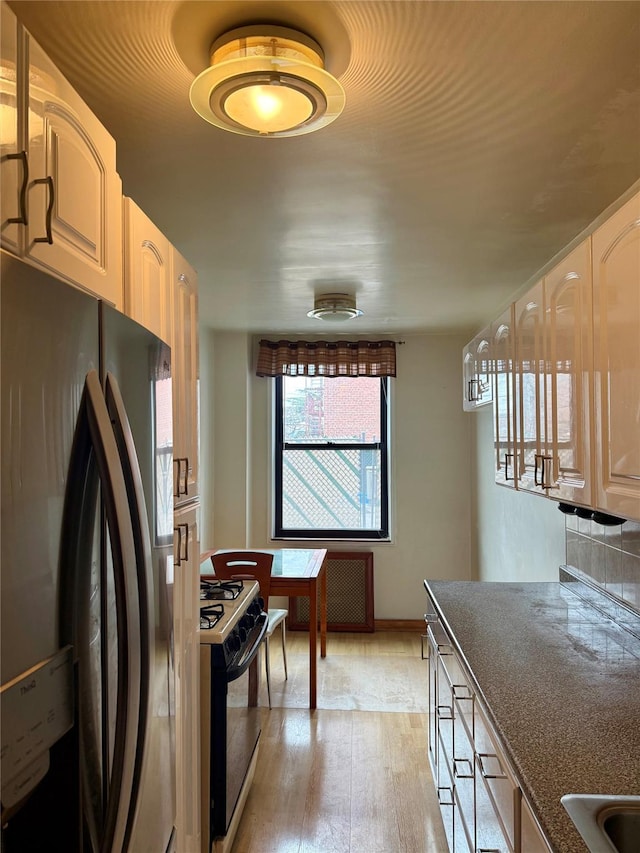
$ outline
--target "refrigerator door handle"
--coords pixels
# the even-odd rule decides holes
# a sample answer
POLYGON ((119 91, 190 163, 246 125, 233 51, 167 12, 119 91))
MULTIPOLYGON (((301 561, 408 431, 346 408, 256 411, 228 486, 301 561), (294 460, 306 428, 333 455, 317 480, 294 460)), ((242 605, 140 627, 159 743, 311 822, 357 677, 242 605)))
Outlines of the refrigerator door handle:
MULTIPOLYGON (((62 640, 73 643, 81 665, 87 642, 82 640, 82 614, 87 608, 87 556, 90 552, 85 525, 84 514, 95 507, 97 488, 95 475, 97 467, 108 526, 113 566, 117 616, 117 691, 113 753, 102 821, 101 807, 90 795, 90 784, 86 777, 91 771, 86 747, 83 751, 84 807, 91 812, 86 815, 94 850, 104 853, 120 853, 126 850, 125 842, 133 783, 135 746, 138 730, 140 697, 139 618, 137 609, 130 606, 133 596, 137 595, 135 576, 136 553, 126 485, 110 417, 97 373, 93 370, 87 374, 74 437, 67 483, 61 545, 61 564, 64 574, 62 594, 62 640), (73 614, 79 614, 77 622, 73 614)), ((87 747, 92 754, 93 743, 87 747)))
POLYGON ((140 663, 140 702, 133 777, 133 784, 125 843, 129 843, 139 793, 151 700, 151 658, 154 641, 154 628, 150 614, 149 604, 153 591, 152 559, 147 510, 138 458, 130 424, 123 400, 116 378, 108 372, 105 381, 105 398, 119 452, 128 496, 130 517, 134 540, 136 567, 137 593, 140 621, 140 643, 137 650, 140 663))

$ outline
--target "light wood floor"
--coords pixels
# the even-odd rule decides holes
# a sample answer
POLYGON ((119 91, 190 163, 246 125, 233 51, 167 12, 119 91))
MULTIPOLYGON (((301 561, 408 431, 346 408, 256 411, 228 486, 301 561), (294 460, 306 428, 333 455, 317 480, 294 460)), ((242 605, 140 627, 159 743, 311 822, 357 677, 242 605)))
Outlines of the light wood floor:
MULTIPOLYGON (((304 707, 308 702, 308 634, 288 633, 289 680, 284 683, 278 635, 271 642, 272 711, 264 707, 261 743, 255 778, 232 849, 233 853, 445 853, 447 847, 427 758, 426 662, 421 660, 419 636, 408 633, 328 634, 328 657, 318 663, 318 709, 313 712, 304 707)), ((266 688, 263 684, 259 700, 266 705, 266 688)))

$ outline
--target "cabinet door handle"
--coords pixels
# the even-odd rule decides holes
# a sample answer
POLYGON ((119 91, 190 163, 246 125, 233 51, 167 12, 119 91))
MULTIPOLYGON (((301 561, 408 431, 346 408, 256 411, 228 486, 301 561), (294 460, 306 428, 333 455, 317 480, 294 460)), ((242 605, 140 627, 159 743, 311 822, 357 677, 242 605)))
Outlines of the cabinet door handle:
POLYGON ((444 806, 454 806, 453 789, 450 787, 437 787, 437 794, 439 805, 444 806), (447 794, 443 793, 447 791, 447 794))
POLYGON ((509 471, 509 459, 513 459, 514 455, 513 453, 505 453, 504 456, 505 481, 512 481, 515 477, 509 477, 508 473, 509 471))
POLYGON ((33 180, 33 185, 42 184, 47 184, 49 189, 49 201, 46 216, 46 236, 42 237, 34 238, 33 243, 44 243, 53 244, 52 227, 52 217, 55 200, 55 195, 54 182, 52 176, 48 176, 44 178, 33 180))
POLYGON ((178 525, 178 527, 174 528, 174 532, 177 536, 174 549, 174 560, 176 567, 180 566, 181 562, 182 540, 182 529, 183 525, 178 525))
POLYGON ((189 528, 188 523, 183 523, 178 525, 178 529, 184 531, 184 535, 180 537, 180 542, 184 544, 184 549, 179 554, 179 561, 180 563, 184 561, 187 562, 189 559, 189 541, 188 532, 189 528))
POLYGON ((549 489, 556 488, 553 484, 551 480, 553 472, 553 456, 544 456, 542 464, 542 482, 543 488, 549 489), (548 478, 545 476, 548 472, 548 478))
POLYGON ((538 454, 534 454, 534 485, 542 487, 544 486, 544 471, 543 474, 542 479, 539 483, 538 478, 538 464, 539 460, 542 460, 542 468, 544 468, 544 462, 543 457, 538 454))
POLYGON ((478 400, 478 395, 474 391, 474 385, 478 385, 478 379, 469 379, 468 382, 468 387, 467 396, 468 402, 474 402, 478 400))
POLYGON ((7 222, 13 224, 19 224, 28 225, 27 203, 26 205, 28 182, 29 178, 28 157, 27 152, 24 150, 13 154, 7 155, 6 160, 20 159, 22 163, 23 174, 19 197, 20 213, 18 217, 9 218, 7 222))
POLYGON ((473 700, 474 694, 466 684, 452 684, 452 690, 454 699, 461 700, 473 700))
POLYGON ((477 759, 480 771, 484 779, 506 779, 508 778, 504 772, 499 758, 496 754, 490 753, 477 753, 477 759), (485 768, 483 759, 493 759, 496 761, 499 768, 499 772, 491 773, 485 768))
POLYGON ((443 720, 453 720, 453 710, 452 706, 442 705, 436 705, 436 712, 438 719, 443 720))
POLYGON ((463 758, 453 758, 453 775, 457 778, 469 779, 474 778, 473 765, 469 759, 463 758), (466 771, 458 769, 458 765, 467 766, 466 771))

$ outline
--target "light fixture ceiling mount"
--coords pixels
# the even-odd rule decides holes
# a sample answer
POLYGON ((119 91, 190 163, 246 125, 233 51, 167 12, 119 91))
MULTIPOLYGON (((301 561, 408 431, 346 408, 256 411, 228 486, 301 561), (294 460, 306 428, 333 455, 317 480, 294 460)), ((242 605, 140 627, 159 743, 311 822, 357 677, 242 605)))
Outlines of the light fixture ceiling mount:
POLYGON ((320 45, 307 35, 285 27, 266 25, 253 25, 232 30, 217 38, 211 48, 211 66, 195 78, 190 90, 190 100, 195 111, 204 119, 217 127, 243 135, 277 137, 301 135, 318 129, 334 121, 342 111, 345 101, 344 91, 340 83, 324 69, 324 55, 320 45))
POLYGON ((333 322, 338 322, 348 320, 362 315, 364 312, 357 308, 355 297, 341 293, 331 293, 320 295, 315 297, 314 304, 314 309, 308 312, 307 317, 333 322))

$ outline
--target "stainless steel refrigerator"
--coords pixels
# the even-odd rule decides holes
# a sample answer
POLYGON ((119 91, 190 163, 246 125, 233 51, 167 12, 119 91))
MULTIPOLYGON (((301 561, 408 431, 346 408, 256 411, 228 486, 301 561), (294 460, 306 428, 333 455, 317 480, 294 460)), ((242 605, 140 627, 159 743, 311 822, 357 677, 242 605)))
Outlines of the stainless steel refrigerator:
POLYGON ((2 804, 2 853, 28 853, 53 847, 67 851, 164 853, 175 846, 175 716, 172 636, 173 538, 171 372, 169 348, 149 332, 108 305, 3 252, 1 259, 1 508, 0 797, 2 804))

